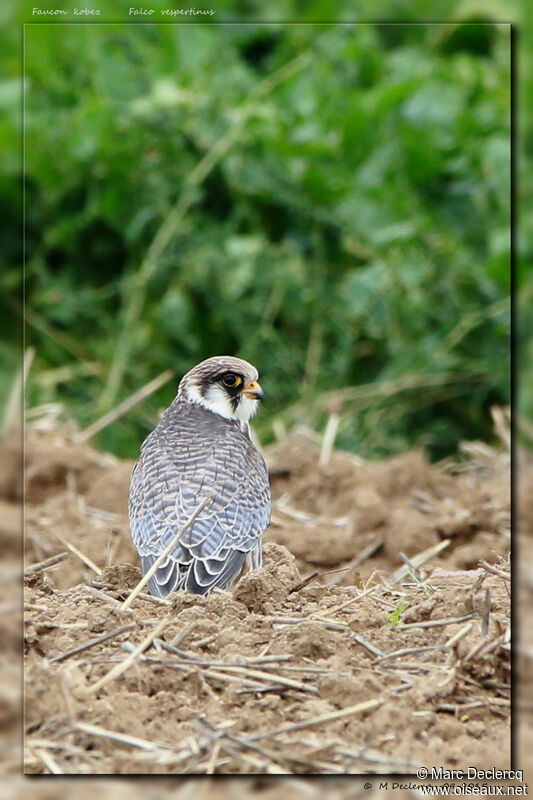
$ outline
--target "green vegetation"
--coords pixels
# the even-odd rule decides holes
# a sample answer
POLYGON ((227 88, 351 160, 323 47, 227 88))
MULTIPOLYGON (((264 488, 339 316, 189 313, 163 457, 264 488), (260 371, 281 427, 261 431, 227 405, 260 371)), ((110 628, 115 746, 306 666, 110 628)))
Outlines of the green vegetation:
POLYGON ((400 620, 401 615, 409 608, 409 603, 401 602, 397 608, 387 614, 390 626, 395 627, 400 620))
MULTIPOLYGON (((267 398, 256 428, 263 443, 273 437, 273 422, 305 422, 321 432, 331 407, 342 413, 337 444, 366 456, 383 456, 422 442, 436 459, 454 450, 461 438, 491 438, 490 405, 509 403, 510 179, 510 28, 506 26, 240 25, 129 25, 30 26, 26 27, 26 216, 27 344, 37 348, 27 394, 29 405, 61 400, 85 427, 169 366, 177 378, 100 434, 99 443, 121 455, 135 456, 141 439, 173 395, 177 379, 198 360, 217 353, 232 353, 254 362, 260 370, 267 398)), ((2 277, 4 288, 17 282, 14 269, 2 277)))

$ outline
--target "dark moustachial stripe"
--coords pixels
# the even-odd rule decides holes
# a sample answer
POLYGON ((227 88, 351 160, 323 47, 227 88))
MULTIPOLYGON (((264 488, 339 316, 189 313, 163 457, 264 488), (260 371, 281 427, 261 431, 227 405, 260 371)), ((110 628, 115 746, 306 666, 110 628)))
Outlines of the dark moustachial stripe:
POLYGON ((241 398, 241 392, 243 385, 244 379, 242 374, 236 371, 231 371, 231 374, 234 374, 242 380, 234 386, 226 386, 223 382, 223 377, 229 373, 228 368, 222 371, 218 370, 207 370, 200 380, 201 393, 204 398, 208 390, 213 384, 218 383, 227 394, 229 398, 233 412, 236 412, 238 406, 241 398))

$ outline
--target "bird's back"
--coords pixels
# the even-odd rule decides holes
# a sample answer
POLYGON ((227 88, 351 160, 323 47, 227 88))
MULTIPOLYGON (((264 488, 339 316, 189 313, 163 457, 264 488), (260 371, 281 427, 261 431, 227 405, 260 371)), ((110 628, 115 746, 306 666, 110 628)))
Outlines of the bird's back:
POLYGON ((148 584, 152 593, 162 597, 179 588, 207 595, 214 587, 227 588, 239 574, 244 564, 257 567, 260 563, 261 535, 270 522, 270 494, 267 469, 262 457, 250 438, 248 427, 237 420, 227 419, 197 404, 176 400, 170 406, 155 429, 144 442, 132 476, 129 508, 131 535, 140 555, 144 574, 150 568, 158 556, 182 528, 204 498, 210 498, 207 505, 155 573, 148 584))

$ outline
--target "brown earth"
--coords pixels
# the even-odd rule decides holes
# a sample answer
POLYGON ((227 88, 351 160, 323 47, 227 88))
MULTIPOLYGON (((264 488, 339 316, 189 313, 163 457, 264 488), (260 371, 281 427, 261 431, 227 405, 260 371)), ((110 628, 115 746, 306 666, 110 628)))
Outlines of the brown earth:
MULTIPOLYGON (((304 431, 267 449, 274 500, 273 524, 265 536, 264 568, 242 578, 233 591, 206 598, 177 593, 165 604, 143 595, 126 611, 119 605, 140 579, 137 556, 128 534, 126 503, 131 465, 76 442, 73 430, 29 430, 26 447, 25 616, 25 773, 108 774, 412 774, 418 765, 509 767, 509 604, 509 455, 479 443, 466 444, 463 462, 429 466, 418 451, 375 464, 335 451, 327 467, 318 467, 318 450, 304 431), (109 674, 160 624, 155 640, 116 677, 109 674), (56 564, 37 572, 32 566, 62 552, 68 555, 56 564), (416 556, 431 547, 434 554, 416 569, 416 556), (89 642, 121 629, 120 633, 86 647, 89 642)), ((3 500, 3 539, 14 564, 19 540, 18 516, 13 509, 20 489, 10 484, 3 500)), ((16 726, 13 704, 0 698, 4 726, 16 726)), ((12 451, 3 448, 4 466, 12 451)))

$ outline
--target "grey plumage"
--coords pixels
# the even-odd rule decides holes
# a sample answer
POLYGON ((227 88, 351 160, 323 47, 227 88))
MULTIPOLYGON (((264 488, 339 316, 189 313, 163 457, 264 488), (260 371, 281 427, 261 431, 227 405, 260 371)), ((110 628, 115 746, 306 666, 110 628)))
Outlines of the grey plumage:
MULTIPOLYGON (((152 595, 163 596, 181 588, 193 593, 208 594, 216 587, 227 588, 239 574, 244 564, 253 569, 261 565, 261 535, 270 522, 270 492, 267 468, 261 455, 251 439, 247 419, 217 414, 217 395, 211 408, 203 399, 213 387, 220 388, 222 374, 230 370, 243 376, 242 389, 231 388, 232 403, 239 405, 238 393, 246 394, 246 381, 255 387, 256 398, 261 396, 255 369, 239 359, 223 358, 204 361, 182 379, 178 394, 155 429, 145 440, 132 475, 129 508, 131 535, 139 553, 144 575, 205 497, 210 497, 210 501, 164 562, 160 565, 148 584, 152 595)), ((228 386, 220 390, 230 394, 228 386)))

